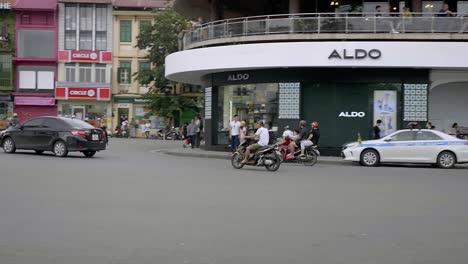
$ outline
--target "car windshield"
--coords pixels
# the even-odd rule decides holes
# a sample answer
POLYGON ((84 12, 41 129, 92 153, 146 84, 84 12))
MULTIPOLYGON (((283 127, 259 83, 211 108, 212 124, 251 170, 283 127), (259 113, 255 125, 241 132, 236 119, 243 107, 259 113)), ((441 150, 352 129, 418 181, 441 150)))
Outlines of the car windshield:
POLYGON ((95 128, 91 125, 81 120, 77 119, 62 119, 73 129, 92 129, 95 128))

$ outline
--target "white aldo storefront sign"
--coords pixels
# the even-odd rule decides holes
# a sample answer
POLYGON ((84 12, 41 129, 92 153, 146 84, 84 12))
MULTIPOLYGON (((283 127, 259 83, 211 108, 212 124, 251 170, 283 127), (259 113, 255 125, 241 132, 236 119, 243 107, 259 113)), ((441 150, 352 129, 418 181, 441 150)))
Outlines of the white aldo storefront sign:
POLYGON ((357 118, 361 118, 366 116, 365 112, 342 112, 340 113, 339 113, 338 117, 357 118))

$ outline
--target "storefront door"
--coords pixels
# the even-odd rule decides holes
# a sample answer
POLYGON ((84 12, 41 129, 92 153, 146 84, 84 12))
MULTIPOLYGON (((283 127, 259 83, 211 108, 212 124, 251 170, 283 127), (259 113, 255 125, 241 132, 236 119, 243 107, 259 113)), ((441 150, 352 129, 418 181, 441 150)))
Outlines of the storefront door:
POLYGON ((86 113, 85 106, 72 106, 72 115, 76 117, 75 118, 79 119, 84 120, 86 115, 85 115, 86 113))

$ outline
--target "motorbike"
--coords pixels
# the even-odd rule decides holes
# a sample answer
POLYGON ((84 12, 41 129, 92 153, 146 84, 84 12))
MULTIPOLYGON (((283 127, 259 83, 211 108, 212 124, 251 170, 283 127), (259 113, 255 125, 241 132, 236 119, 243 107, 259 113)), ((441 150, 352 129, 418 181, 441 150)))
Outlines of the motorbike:
POLYGON ((320 152, 316 149, 316 146, 310 146, 306 148, 304 152, 305 156, 300 156, 301 152, 300 146, 294 153, 294 159, 287 160, 288 150, 288 146, 283 144, 279 148, 279 150, 282 156, 283 162, 292 163, 296 163, 303 164, 307 166, 312 166, 316 164, 318 159, 318 156, 320 156, 320 152))
POLYGON ((244 158, 245 151, 248 145, 248 141, 244 141, 244 142, 240 144, 236 151, 233 155, 231 161, 232 166, 237 169, 242 169, 245 165, 254 166, 263 166, 269 171, 276 171, 279 169, 282 162, 282 158, 281 154, 278 150, 278 145, 270 145, 262 147, 255 152, 250 154, 250 156, 245 164, 240 163, 244 158))

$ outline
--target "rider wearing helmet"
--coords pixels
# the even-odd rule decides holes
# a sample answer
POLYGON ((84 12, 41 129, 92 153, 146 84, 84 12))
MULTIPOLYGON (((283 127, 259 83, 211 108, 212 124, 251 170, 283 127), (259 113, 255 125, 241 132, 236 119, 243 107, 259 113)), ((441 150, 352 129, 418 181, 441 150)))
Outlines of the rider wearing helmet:
POLYGON ((300 145, 301 147, 301 156, 304 156, 305 149, 310 146, 317 146, 319 141, 320 136, 319 123, 315 121, 311 123, 312 129, 307 139, 302 141, 300 145))
POLYGON ((293 159, 294 157, 295 150, 298 148, 303 140, 307 139, 308 135, 309 134, 307 129, 306 128, 307 123, 305 120, 301 120, 299 123, 300 130, 298 135, 296 136, 295 141, 294 141, 290 143, 288 148, 290 152, 286 158, 287 159, 293 159))
POLYGON ((19 125, 19 121, 17 113, 13 113, 13 117, 10 119, 9 124, 10 127, 17 127, 15 126, 19 125))

